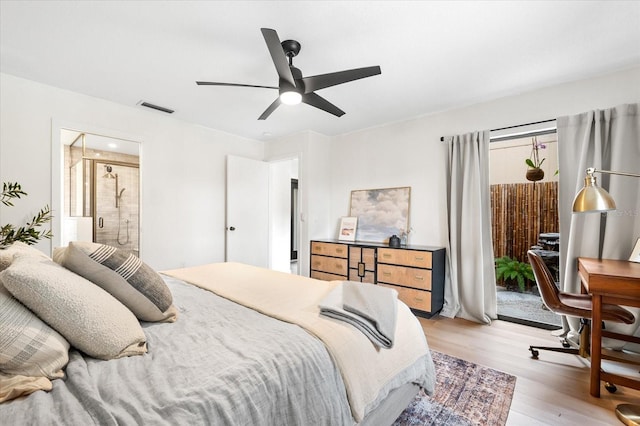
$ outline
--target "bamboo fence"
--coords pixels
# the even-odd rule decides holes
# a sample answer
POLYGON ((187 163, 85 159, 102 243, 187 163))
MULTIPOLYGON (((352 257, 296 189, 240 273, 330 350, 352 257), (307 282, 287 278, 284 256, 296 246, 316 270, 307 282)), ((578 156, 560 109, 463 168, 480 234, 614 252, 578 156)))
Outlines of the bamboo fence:
POLYGON ((558 233, 558 182, 537 182, 535 183, 520 183, 491 185, 492 227, 494 257, 508 256, 523 262, 528 262, 526 254, 530 247, 537 244, 540 233, 558 233))

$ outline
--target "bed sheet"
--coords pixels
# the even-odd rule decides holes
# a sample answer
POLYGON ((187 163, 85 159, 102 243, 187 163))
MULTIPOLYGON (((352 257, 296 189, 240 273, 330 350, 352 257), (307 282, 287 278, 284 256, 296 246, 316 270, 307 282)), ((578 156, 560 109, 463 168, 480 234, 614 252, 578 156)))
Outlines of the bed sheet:
POLYGON ((27 397, 0 404, 0 423, 10 425, 140 425, 144 424, 163 425, 353 425, 343 381, 323 343, 298 326, 274 319, 171 277, 165 277, 180 315, 175 323, 142 323, 150 351, 145 355, 106 361, 92 359, 72 349, 65 379, 54 380, 52 392, 39 391, 27 397))

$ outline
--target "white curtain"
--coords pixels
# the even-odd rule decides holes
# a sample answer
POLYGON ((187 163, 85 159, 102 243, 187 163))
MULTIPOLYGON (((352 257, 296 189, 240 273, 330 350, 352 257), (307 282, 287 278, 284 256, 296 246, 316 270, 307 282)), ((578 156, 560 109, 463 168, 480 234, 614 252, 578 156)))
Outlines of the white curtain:
MULTIPOLYGON (((563 291, 579 293, 581 285, 576 266, 578 257, 599 257, 613 259, 628 259, 635 243, 640 234, 640 178, 595 173, 598 184, 609 192, 616 202, 617 210, 607 214, 593 213, 572 214, 572 205, 574 197, 584 184, 585 170, 589 167, 605 170, 640 173, 640 125, 639 104, 627 104, 610 109, 590 111, 574 116, 557 118, 559 171, 560 178, 559 195, 559 213, 561 241, 560 252, 563 291)), ((606 324, 607 329, 625 334, 633 334, 639 323, 632 325, 606 324)), ((574 335, 578 324, 573 319, 569 319, 569 325, 574 335)), ((616 347, 613 342, 602 342, 606 346, 616 347)), ((639 309, 629 308, 638 317, 639 309)))
POLYGON ((446 138, 449 151, 448 162, 447 185, 449 224, 449 259, 450 287, 445 288, 445 304, 441 315, 451 317, 457 316, 477 322, 488 323, 497 318, 496 293, 496 285, 491 230, 490 187, 489 182, 489 131, 483 131, 446 138))

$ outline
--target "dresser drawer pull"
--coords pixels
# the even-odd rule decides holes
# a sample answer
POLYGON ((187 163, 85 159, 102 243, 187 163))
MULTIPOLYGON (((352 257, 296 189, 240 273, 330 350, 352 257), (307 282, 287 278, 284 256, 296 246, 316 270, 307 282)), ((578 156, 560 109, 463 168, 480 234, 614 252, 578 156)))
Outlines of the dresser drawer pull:
POLYGON ((337 248, 336 251, 338 253, 343 253, 343 249, 341 248, 337 248))
POLYGON ((342 269, 343 265, 339 263, 336 263, 335 266, 337 269, 342 269))
POLYGON ((421 276, 418 275, 414 276, 415 280, 424 281, 425 278, 423 277, 425 276, 421 276))
POLYGON ((321 264, 321 262, 317 261, 315 262, 313 262, 313 266, 315 267, 319 267, 321 264))
POLYGON ((391 272, 383 271, 383 275, 388 276, 392 275, 392 274, 391 272))
POLYGON ((393 256, 389 253, 383 253, 383 257, 387 258, 391 258, 393 256))
POLYGON ((416 256, 413 258, 417 261, 422 261, 424 260, 424 256, 416 256))
POLYGON ((425 299, 418 297, 414 297, 414 299, 413 297, 414 301, 419 302, 421 303, 425 301, 425 299))

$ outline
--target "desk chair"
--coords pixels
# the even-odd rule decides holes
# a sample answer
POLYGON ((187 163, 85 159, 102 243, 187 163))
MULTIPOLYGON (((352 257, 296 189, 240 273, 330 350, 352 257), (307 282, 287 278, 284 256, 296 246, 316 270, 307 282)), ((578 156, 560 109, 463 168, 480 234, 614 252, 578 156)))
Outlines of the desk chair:
MULTIPOLYGON (((542 259, 535 251, 529 250, 527 254, 531 265, 542 300, 549 310, 557 314, 581 318, 579 349, 569 347, 568 341, 563 342, 563 347, 530 346, 532 358, 537 359, 539 354, 539 350, 543 350, 575 354, 585 357, 589 357, 590 331, 589 321, 592 317, 592 303, 591 296, 587 294, 566 293, 558 290, 551 273, 542 259)), ((634 323, 635 317, 631 312, 617 305, 604 303, 602 307, 602 320, 628 324, 634 323)), ((608 384, 607 389, 615 392, 615 386, 608 384)))

